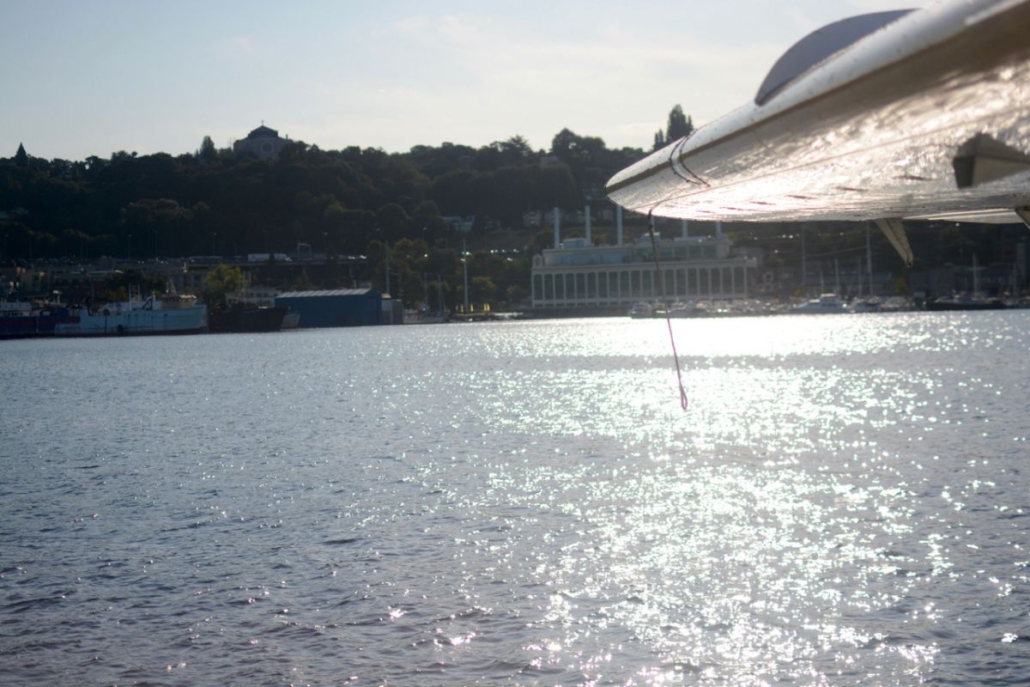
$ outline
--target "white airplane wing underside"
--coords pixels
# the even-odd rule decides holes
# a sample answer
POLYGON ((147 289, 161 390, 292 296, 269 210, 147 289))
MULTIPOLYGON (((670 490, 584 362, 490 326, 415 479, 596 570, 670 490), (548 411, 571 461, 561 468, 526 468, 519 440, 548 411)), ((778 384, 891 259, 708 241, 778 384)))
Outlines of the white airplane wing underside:
POLYGON ((1030 0, 970 0, 907 13, 884 14, 858 25, 842 21, 839 32, 848 43, 835 52, 826 45, 835 39, 833 25, 816 41, 815 64, 789 54, 776 66, 754 102, 661 150, 617 174, 606 187, 611 200, 632 211, 695 220, 750 221, 867 220, 922 218, 1017 220, 1030 204, 1030 0))

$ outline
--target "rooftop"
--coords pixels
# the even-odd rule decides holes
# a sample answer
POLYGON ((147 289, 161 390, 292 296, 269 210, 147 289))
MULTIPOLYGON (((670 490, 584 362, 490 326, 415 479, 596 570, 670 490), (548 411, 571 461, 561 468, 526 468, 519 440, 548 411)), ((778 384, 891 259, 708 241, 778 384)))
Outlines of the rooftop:
POLYGON ((248 133, 247 139, 268 138, 278 138, 278 132, 262 124, 262 125, 248 133))

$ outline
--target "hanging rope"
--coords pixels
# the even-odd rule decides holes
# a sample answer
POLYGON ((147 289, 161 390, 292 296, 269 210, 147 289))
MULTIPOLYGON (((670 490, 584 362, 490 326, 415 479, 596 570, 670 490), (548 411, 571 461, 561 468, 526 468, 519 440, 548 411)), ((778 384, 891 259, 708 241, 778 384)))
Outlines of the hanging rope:
POLYGON ((655 265, 655 277, 659 284, 659 291, 662 303, 665 307, 665 317, 676 369, 681 406, 684 411, 688 410, 689 403, 683 380, 680 362, 678 356, 671 319, 670 310, 666 301, 664 283, 665 281, 661 273, 655 229, 652 213, 654 211, 648 211, 648 224, 655 265))

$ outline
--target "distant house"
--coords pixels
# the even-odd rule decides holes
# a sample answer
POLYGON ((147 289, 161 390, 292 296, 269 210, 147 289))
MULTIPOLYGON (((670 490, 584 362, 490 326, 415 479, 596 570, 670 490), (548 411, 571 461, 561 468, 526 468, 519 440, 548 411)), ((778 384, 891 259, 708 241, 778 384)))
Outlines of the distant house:
POLYGON ((469 234, 472 230, 476 219, 474 215, 472 216, 445 216, 442 218, 452 232, 462 234, 469 234))
POLYGON ((531 210, 523 213, 522 224, 524 228, 538 228, 543 226, 543 220, 544 216, 542 211, 538 210, 531 210))
POLYGON ((246 138, 236 141, 233 145, 234 153, 249 153, 261 158, 272 158, 277 159, 281 151, 289 141, 289 139, 280 137, 277 131, 262 124, 261 126, 251 131, 246 138))

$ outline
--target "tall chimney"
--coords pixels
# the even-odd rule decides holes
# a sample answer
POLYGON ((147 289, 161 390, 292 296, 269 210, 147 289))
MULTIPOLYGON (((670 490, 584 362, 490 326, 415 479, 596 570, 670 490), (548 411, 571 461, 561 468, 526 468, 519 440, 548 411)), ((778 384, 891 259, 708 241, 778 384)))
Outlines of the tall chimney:
POLYGON ((617 206, 616 220, 617 238, 617 245, 622 247, 623 243, 623 212, 621 206, 617 206))
POLYGON ((585 233, 586 241, 587 245, 592 245, 591 236, 591 209, 589 203, 585 207, 585 233))
POLYGON ((560 247, 560 217, 559 208, 555 205, 553 215, 553 226, 554 244, 554 248, 557 249, 560 247))

